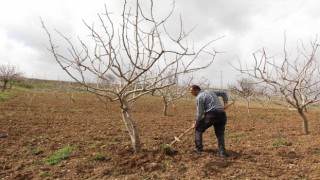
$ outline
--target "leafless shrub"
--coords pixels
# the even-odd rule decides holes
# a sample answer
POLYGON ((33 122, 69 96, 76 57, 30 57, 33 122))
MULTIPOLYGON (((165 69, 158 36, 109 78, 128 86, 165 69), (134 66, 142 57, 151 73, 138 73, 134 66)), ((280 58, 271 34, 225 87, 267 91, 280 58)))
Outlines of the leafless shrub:
POLYGON ((272 93, 268 91, 268 87, 267 86, 263 86, 259 85, 261 86, 257 86, 253 95, 254 100, 258 102, 264 109, 267 109, 271 103, 272 101, 272 97, 273 97, 272 93))
POLYGON ((1 86, 1 90, 2 92, 12 87, 13 83, 18 81, 22 78, 22 74, 17 66, 12 65, 10 64, 1 64, 0 67, 0 80, 2 81, 3 85, 1 86), (10 87, 8 88, 8 84, 10 84, 10 87))
MULTIPOLYGON (((185 77, 180 78, 180 84, 178 81, 179 80, 178 76, 175 78, 166 79, 174 84, 170 86, 160 89, 158 89, 152 92, 152 95, 155 96, 161 97, 163 102, 163 115, 167 116, 168 114, 168 108, 171 103, 175 109, 175 102, 180 99, 187 96, 189 92, 189 87, 193 84, 197 84, 201 86, 207 82, 207 79, 203 78, 199 79, 201 80, 197 80, 192 75, 187 76, 185 77), (182 81, 181 79, 185 78, 182 81)), ((162 83, 170 83, 165 81, 162 83)))
POLYGON ((255 93, 255 88, 256 86, 253 80, 247 78, 243 78, 239 80, 234 84, 233 85, 229 85, 229 90, 233 93, 245 99, 247 103, 247 112, 250 113, 250 102, 253 97, 255 93))

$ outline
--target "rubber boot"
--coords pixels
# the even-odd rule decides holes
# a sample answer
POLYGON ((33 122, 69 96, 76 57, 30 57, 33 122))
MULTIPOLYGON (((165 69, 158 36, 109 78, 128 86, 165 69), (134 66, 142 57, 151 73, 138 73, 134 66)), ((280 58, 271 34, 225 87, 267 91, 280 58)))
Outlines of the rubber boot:
POLYGON ((202 140, 203 133, 198 131, 195 131, 195 147, 193 151, 196 152, 201 152, 203 151, 203 147, 202 140))
POLYGON ((220 157, 225 158, 227 157, 227 155, 225 147, 225 142, 223 134, 222 136, 219 136, 218 139, 218 151, 217 155, 220 157))

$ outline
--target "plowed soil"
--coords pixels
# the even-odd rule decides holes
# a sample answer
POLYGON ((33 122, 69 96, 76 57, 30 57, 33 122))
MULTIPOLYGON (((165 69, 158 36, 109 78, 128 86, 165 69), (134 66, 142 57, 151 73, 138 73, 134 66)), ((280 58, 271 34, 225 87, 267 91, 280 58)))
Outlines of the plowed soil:
POLYGON ((181 100, 173 107, 168 108, 170 116, 162 116, 162 98, 144 97, 135 102, 133 112, 134 118, 137 122, 143 147, 143 153, 139 155, 134 155, 126 128, 123 124, 119 104, 115 103, 108 103, 107 107, 93 95, 86 93, 74 93, 73 101, 70 97, 71 93, 36 91, 29 91, 25 92, 16 92, 15 97, 9 100, 0 102, 0 179, 320 179, 320 124, 319 117, 320 111, 308 111, 310 134, 302 135, 301 120, 296 112, 283 109, 270 109, 254 108, 248 114, 246 108, 236 104, 227 111, 228 119, 226 134, 226 144, 229 157, 225 159, 215 156, 217 145, 212 129, 208 129, 204 137, 205 152, 199 153, 193 153, 193 131, 183 137, 181 141, 171 147, 172 153, 167 155, 161 150, 162 146, 174 140, 174 136, 178 136, 192 125, 195 109, 195 101, 181 100), (47 164, 47 160, 60 149, 67 146, 73 147, 70 153, 60 162, 54 165, 47 164))

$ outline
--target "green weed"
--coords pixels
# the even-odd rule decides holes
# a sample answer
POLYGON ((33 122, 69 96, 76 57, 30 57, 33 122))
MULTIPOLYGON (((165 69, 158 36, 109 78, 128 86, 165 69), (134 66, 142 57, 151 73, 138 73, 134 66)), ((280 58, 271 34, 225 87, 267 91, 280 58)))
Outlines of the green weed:
POLYGON ((292 143, 287 141, 287 140, 281 138, 277 138, 273 141, 272 145, 276 148, 279 148, 281 146, 291 146, 292 144, 292 143))
POLYGON ((5 101, 10 99, 14 97, 13 96, 11 93, 7 92, 0 92, 0 101, 5 101))
POLYGON ((108 160, 105 155, 104 155, 100 153, 96 153, 94 157, 94 160, 97 161, 101 162, 106 161, 108 160))
POLYGON ((166 144, 161 147, 162 151, 169 151, 170 149, 170 145, 168 144, 166 144))
POLYGON ((113 138, 109 138, 111 139, 106 139, 113 144, 117 144, 117 143, 121 142, 121 139, 113 138))
POLYGON ((31 150, 31 154, 34 155, 38 155, 43 154, 44 151, 40 149, 36 149, 38 148, 31 150))
POLYGON ((54 113, 58 113, 62 112, 62 109, 57 108, 53 108, 51 111, 54 113))
POLYGON ((78 113, 82 113, 83 111, 84 110, 79 108, 77 109, 73 109, 69 111, 74 114, 78 113))
POLYGON ((52 155, 46 159, 45 158, 45 163, 51 165, 55 165, 59 163, 63 160, 65 160, 69 158, 69 155, 72 150, 74 150, 74 147, 72 146, 66 146, 58 150, 57 151, 57 152, 52 155))
POLYGON ((245 133, 243 132, 237 132, 233 133, 227 133, 227 137, 230 138, 241 138, 245 136, 245 133))
POLYGON ((27 90, 39 88, 42 88, 43 85, 37 83, 25 82, 19 82, 21 83, 16 83, 15 86, 16 87, 19 89, 23 90, 27 90))
POLYGON ((246 133, 244 132, 240 132, 228 133, 227 131, 226 136, 226 138, 229 139, 234 143, 236 143, 241 139, 246 136, 246 133))
POLYGON ((47 177, 48 176, 48 172, 41 170, 39 170, 40 176, 41 177, 47 177))

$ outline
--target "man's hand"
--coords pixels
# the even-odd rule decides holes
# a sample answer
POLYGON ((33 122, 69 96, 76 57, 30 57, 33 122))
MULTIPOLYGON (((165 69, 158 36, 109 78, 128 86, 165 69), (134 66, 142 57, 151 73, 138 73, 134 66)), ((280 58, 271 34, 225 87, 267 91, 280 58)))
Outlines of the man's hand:
POLYGON ((236 102, 233 102, 224 106, 224 110, 226 110, 236 102))
POLYGON ((195 122, 192 126, 193 129, 196 129, 196 125, 195 122))

